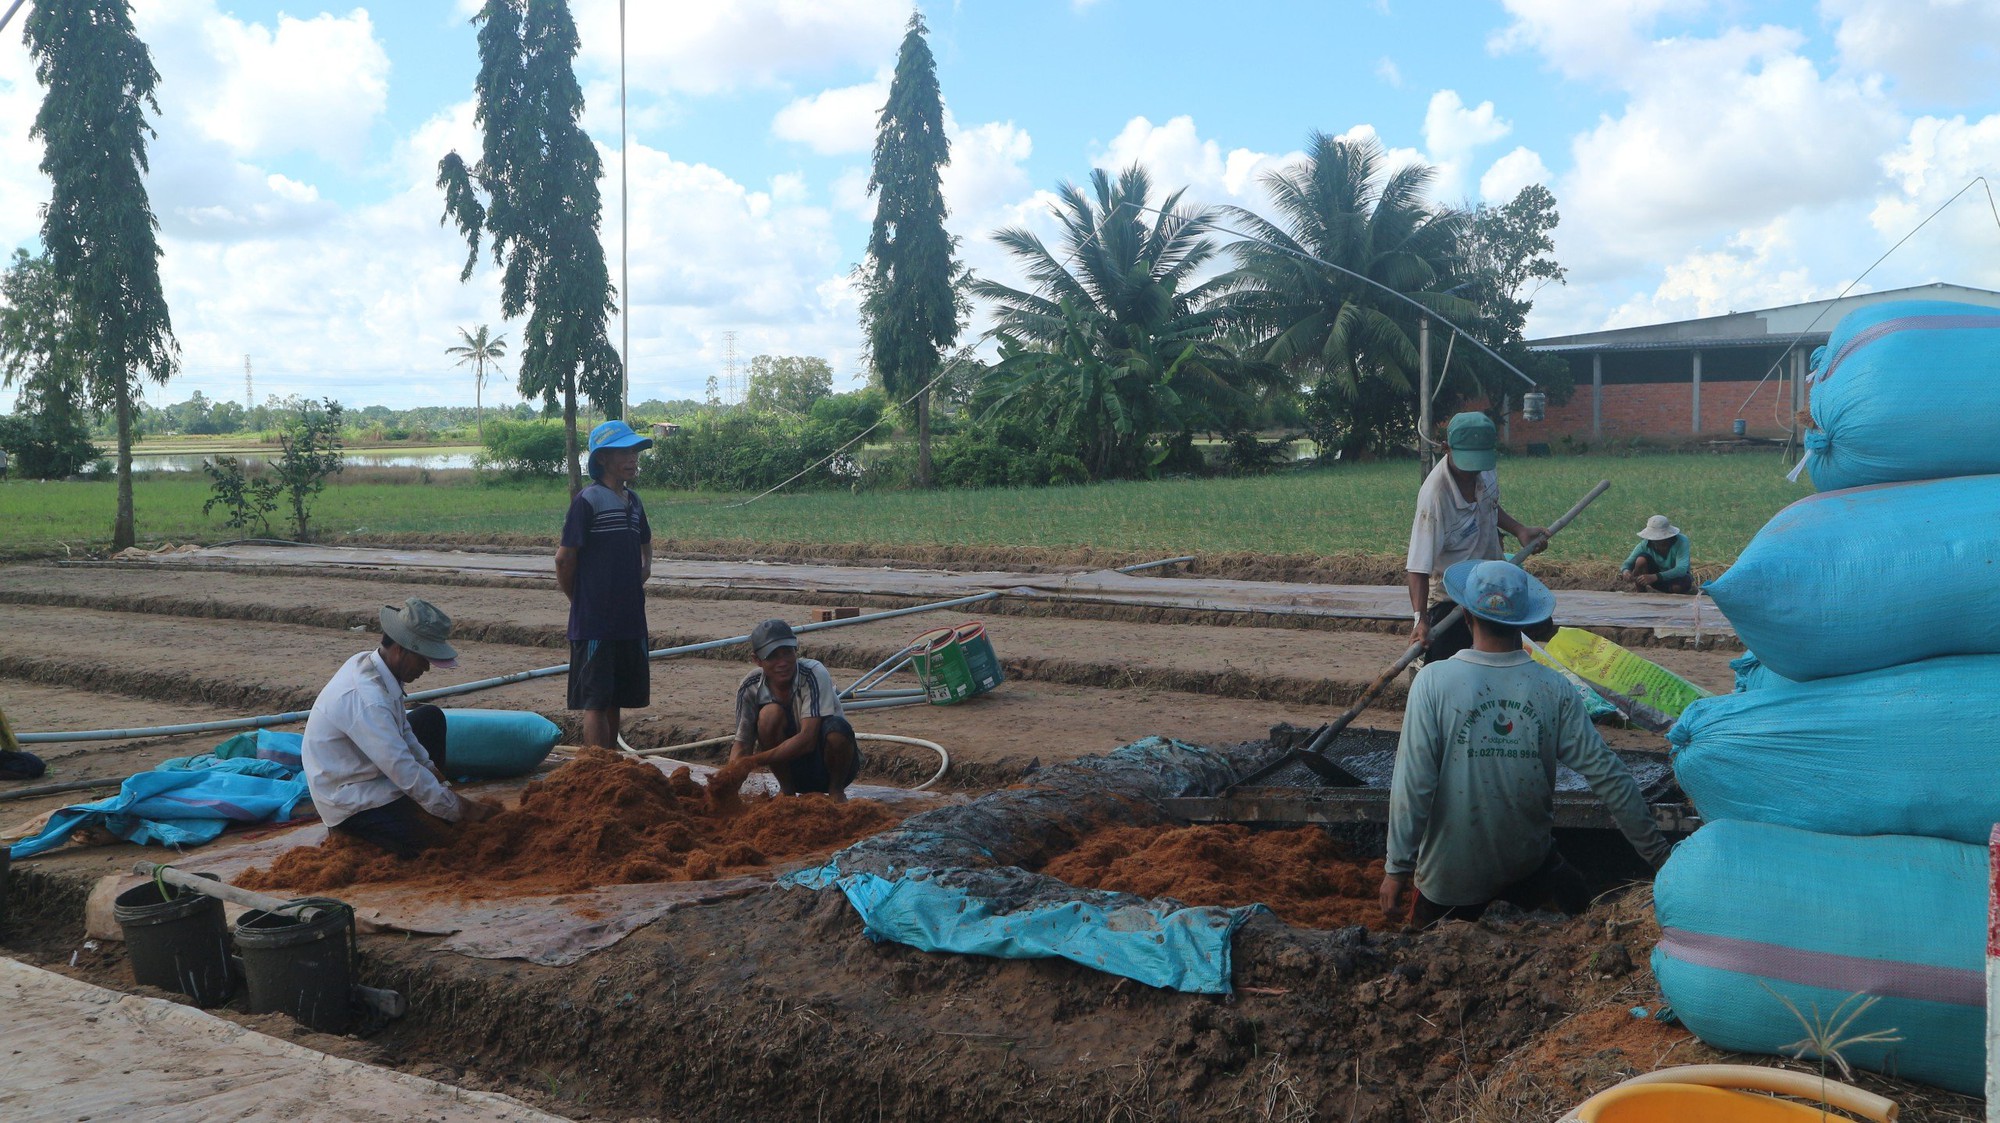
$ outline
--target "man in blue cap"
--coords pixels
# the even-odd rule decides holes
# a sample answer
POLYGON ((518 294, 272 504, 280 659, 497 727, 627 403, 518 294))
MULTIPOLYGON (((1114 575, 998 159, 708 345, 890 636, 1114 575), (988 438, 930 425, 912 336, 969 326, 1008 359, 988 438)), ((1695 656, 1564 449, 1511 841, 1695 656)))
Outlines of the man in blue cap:
POLYGON ((622 710, 649 705, 648 629, 646 624, 644 583, 649 579, 652 560, 651 530, 640 497, 628 487, 638 474, 639 453, 653 442, 636 434, 624 420, 607 420, 589 434, 587 470, 593 481, 572 498, 555 560, 558 585, 570 602, 568 632, 571 648, 567 707, 583 712, 583 740, 586 745, 616 748, 622 710))
POLYGON ((1427 661, 1445 660, 1472 642, 1464 622, 1434 634, 1431 627, 1454 607, 1434 582, 1452 565, 1460 561, 1502 559, 1501 530, 1523 543, 1546 533, 1546 528, 1524 525, 1501 508, 1497 469, 1497 428, 1485 413, 1473 411, 1453 415, 1447 428, 1446 452, 1421 487, 1405 562, 1413 616, 1412 642, 1425 644, 1427 661))
POLYGON ((1579 772, 1640 855, 1657 867, 1669 850, 1630 771, 1596 733, 1580 695, 1558 673, 1533 661, 1522 646, 1522 628, 1551 618, 1555 597, 1542 583, 1511 562, 1488 560, 1458 562, 1442 574, 1451 598, 1468 609, 1473 645, 1448 659, 1425 664, 1410 689, 1392 780, 1388 850, 1379 902, 1390 922, 1400 922, 1411 907, 1419 927, 1447 919, 1477 919, 1496 898, 1526 909, 1553 906, 1572 916, 1588 907, 1591 896, 1582 874, 1564 860, 1553 839, 1553 797, 1558 763, 1579 772))

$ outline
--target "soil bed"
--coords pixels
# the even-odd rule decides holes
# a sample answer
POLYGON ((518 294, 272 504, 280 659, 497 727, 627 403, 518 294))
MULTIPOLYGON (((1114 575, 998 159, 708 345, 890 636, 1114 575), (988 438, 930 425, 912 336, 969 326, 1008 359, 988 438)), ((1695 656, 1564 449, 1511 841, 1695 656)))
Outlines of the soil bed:
POLYGON ((791 797, 737 796, 742 774, 722 770, 704 788, 683 767, 670 776, 646 762, 600 749, 589 749, 523 790, 519 805, 459 830, 448 844, 404 861, 367 843, 334 834, 322 845, 291 850, 267 867, 246 871, 237 881, 246 888, 322 892, 359 884, 386 884, 449 890, 462 897, 483 898, 577 892, 601 885, 707 880, 837 848, 901 820, 903 812, 869 801, 836 802, 823 795, 791 797))

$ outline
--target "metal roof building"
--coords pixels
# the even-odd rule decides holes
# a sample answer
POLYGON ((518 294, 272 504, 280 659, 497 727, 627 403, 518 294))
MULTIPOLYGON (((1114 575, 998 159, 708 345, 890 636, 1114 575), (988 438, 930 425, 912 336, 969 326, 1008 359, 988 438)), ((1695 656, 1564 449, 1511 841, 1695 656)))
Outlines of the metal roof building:
POLYGON ((1943 300, 2000 308, 2000 293, 1952 284, 1933 284, 1685 321, 1530 340, 1532 351, 1559 355, 1568 361, 1577 388, 1567 404, 1549 407, 1545 424, 1524 427, 1538 442, 1567 438, 1591 443, 1639 438, 1674 441, 1729 434, 1740 415, 1750 436, 1784 437, 1794 414, 1805 406, 1804 377, 1809 357, 1846 313, 1866 305, 1899 300, 1943 300))

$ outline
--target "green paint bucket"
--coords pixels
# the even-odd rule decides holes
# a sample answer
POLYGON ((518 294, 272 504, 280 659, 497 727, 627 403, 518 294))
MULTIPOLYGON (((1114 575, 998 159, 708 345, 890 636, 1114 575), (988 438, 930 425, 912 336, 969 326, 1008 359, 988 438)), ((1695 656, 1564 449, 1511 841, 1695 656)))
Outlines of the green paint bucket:
POLYGON ((922 633, 912 644, 918 648, 913 658, 913 667, 931 705, 954 705, 975 693, 972 674, 953 628, 945 627, 922 633))
POLYGON ((988 692, 998 687, 1004 680, 1004 674, 982 622, 973 621, 960 625, 955 631, 955 639, 964 655, 975 694, 988 692))

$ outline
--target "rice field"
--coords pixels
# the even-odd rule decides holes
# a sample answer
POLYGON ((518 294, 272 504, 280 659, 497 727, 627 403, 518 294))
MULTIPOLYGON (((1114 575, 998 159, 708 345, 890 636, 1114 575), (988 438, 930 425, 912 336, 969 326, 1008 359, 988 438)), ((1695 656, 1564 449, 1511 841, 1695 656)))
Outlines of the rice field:
MULTIPOLYGON (((1400 461, 1287 472, 1252 478, 1118 482, 1066 488, 886 492, 804 491, 781 493, 737 507, 746 496, 644 492, 655 534, 661 538, 896 545, 1078 546, 1171 553, 1248 552, 1274 554, 1401 553, 1420 476, 1415 462, 1400 461)), ((1506 510, 1531 525, 1551 521, 1602 478, 1613 487, 1558 539, 1550 555, 1569 560, 1622 559, 1648 515, 1664 512, 1689 534, 1699 563, 1730 561, 1774 512, 1811 490, 1783 479, 1785 466, 1775 454, 1656 454, 1503 460, 1500 470, 1506 510)), ((314 509, 315 538, 366 538, 372 534, 505 535, 556 536, 567 501, 562 482, 481 483, 472 473, 358 474, 331 484, 314 509)), ((0 483, 0 550, 15 556, 97 548, 108 542, 116 501, 111 482, 0 483)), ((201 513, 208 481, 162 474, 137 479, 135 499, 141 543, 218 541, 246 536, 201 513)))

